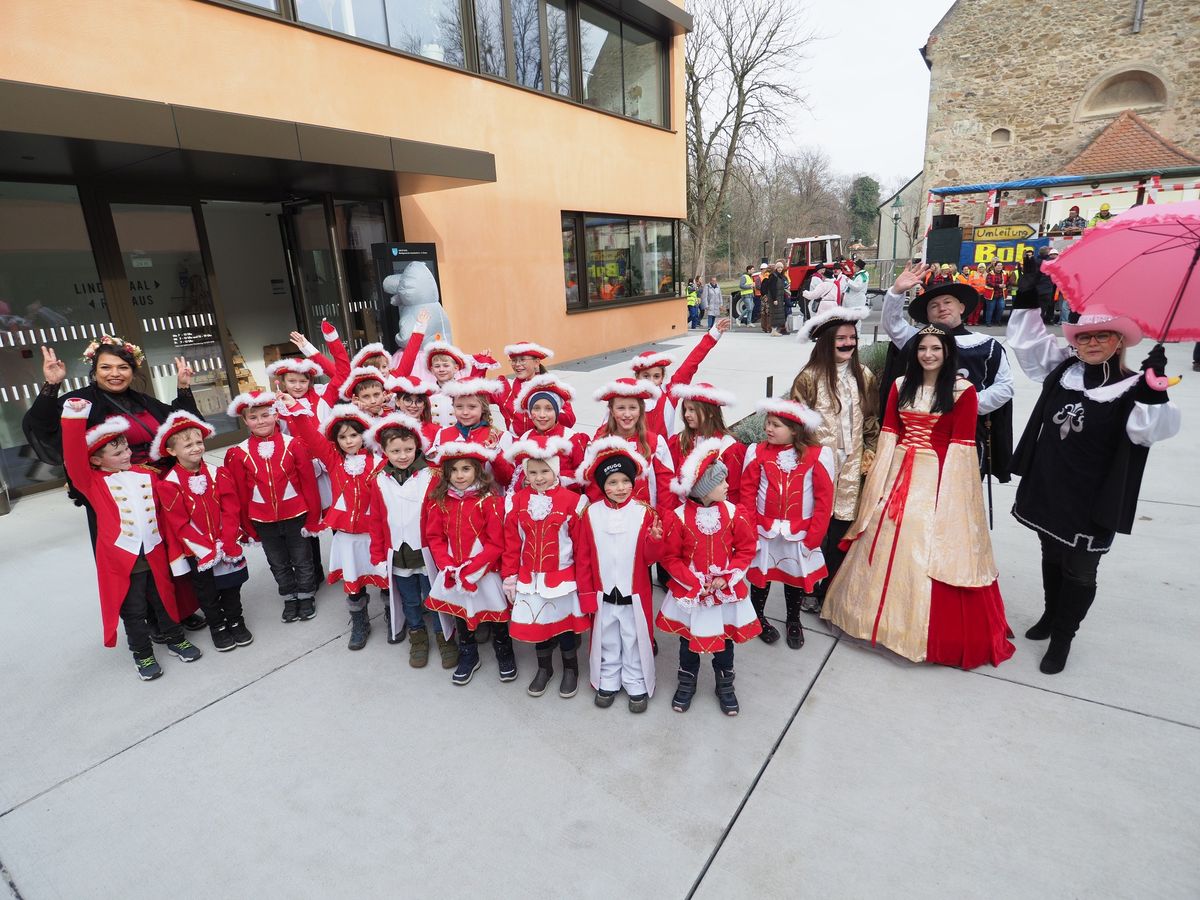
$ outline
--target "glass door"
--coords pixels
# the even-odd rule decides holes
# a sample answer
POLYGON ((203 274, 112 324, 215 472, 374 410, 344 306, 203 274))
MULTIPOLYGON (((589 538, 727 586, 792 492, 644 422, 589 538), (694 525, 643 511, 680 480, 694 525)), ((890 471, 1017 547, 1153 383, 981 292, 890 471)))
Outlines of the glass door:
POLYGON ((338 262, 331 248, 331 236, 323 201, 309 202, 285 206, 285 222, 288 239, 288 250, 293 271, 293 277, 299 292, 304 320, 303 329, 310 341, 321 348, 320 323, 327 318, 338 330, 346 341, 350 341, 351 335, 346 334, 339 284, 338 262))
POLYGON ((195 372, 192 385, 199 412, 221 433, 237 430, 239 423, 229 418, 225 412, 231 398, 231 388, 209 280, 198 235, 195 211, 191 205, 111 203, 110 207, 133 310, 142 332, 141 339, 146 358, 148 378, 154 395, 169 404, 177 395, 175 357, 185 357, 195 372))

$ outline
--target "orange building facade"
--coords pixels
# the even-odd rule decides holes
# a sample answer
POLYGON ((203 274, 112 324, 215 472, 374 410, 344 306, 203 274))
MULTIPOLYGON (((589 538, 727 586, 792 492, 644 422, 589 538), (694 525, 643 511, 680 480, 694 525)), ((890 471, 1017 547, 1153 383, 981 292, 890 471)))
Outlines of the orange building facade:
POLYGON ((283 351, 293 328, 317 337, 321 318, 333 320, 353 344, 395 340, 396 314, 373 257, 385 243, 434 244, 441 301, 459 346, 495 352, 515 340, 537 340, 567 360, 680 333, 686 318, 677 269, 678 221, 686 214, 681 51, 690 16, 667 0, 141 0, 103 4, 66 0, 11 0, 0 6, 6 48, 0 68, 0 472, 18 492, 57 480, 27 452, 19 421, 41 382, 39 344, 50 344, 71 363, 69 387, 82 386, 87 370, 78 357, 92 336, 110 330, 144 346, 147 391, 173 398, 172 359, 185 355, 198 371, 197 400, 227 442, 239 428, 222 413, 232 393, 265 382, 265 365, 283 351))

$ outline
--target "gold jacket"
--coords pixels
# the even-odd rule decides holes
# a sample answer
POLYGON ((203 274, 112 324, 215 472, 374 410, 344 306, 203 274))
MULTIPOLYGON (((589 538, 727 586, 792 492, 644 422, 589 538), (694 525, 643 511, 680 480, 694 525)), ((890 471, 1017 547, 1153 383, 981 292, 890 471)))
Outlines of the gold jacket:
MULTIPOLYGON (((814 434, 820 444, 833 449, 835 461, 835 491, 833 518, 843 521, 854 521, 857 514, 861 485, 874 454, 880 430, 880 420, 877 414, 866 417, 856 382, 848 368, 841 375, 836 389, 844 411, 840 417, 826 383, 815 370, 806 368, 796 376, 789 396, 791 400, 804 403, 822 415, 823 421, 814 434), (864 467, 864 450, 869 464, 864 467)), ((874 397, 878 390, 874 374, 864 366, 863 371, 865 390, 874 397)))

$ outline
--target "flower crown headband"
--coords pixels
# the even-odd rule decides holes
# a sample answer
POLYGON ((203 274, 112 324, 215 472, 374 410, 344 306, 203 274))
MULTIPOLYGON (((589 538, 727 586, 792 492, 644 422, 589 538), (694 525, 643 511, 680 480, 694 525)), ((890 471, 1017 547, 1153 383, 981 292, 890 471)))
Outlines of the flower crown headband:
POLYGON ((94 360, 98 351, 105 346, 118 348, 131 355, 138 366, 144 365, 145 357, 143 350, 138 346, 121 338, 106 334, 102 334, 98 340, 93 340, 85 349, 82 356, 84 362, 91 364, 94 360))

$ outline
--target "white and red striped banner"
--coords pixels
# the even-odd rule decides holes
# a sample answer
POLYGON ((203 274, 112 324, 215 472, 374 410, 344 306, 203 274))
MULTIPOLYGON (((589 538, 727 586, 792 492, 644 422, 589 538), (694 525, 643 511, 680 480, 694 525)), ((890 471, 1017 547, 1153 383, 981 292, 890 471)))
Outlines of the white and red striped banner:
POLYGON ((938 195, 939 201, 945 203, 985 204, 1011 207, 1015 206, 1032 205, 1046 202, 1118 194, 1138 191, 1141 186, 1156 192, 1179 191, 1200 189, 1200 182, 1162 186, 1156 176, 1154 185, 1137 185, 1049 195, 1038 197, 1000 200, 993 198, 994 191, 989 191, 985 197, 979 197, 960 195, 938 195))

